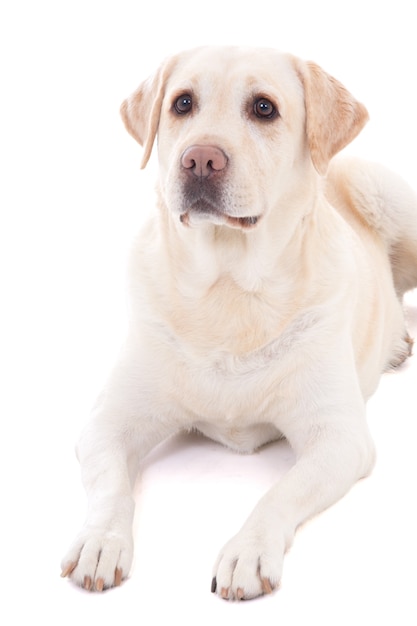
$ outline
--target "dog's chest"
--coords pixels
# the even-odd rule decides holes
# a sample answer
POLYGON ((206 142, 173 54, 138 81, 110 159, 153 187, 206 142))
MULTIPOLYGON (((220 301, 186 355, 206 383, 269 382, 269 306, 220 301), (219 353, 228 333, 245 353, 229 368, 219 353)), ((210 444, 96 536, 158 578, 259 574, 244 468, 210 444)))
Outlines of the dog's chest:
MULTIPOLYGON (((208 350, 196 350, 194 345, 177 336, 172 345, 171 354, 173 380, 174 384, 171 390, 179 406, 183 407, 194 419, 213 424, 226 432, 276 420, 280 412, 288 413, 289 405, 297 395, 293 387, 293 381, 298 380, 309 361, 307 354, 312 352, 311 345, 317 338, 316 332, 320 317, 317 310, 310 309, 295 317, 269 341, 257 346, 252 336, 245 345, 242 341, 239 346, 256 345, 253 349, 234 353, 227 349, 227 340, 218 346, 211 344, 208 350)), ((257 337, 266 337, 258 334, 257 337)))
POLYGON ((243 290, 233 281, 225 278, 218 281, 200 298, 195 300, 183 298, 177 295, 173 296, 174 305, 169 320, 169 324, 178 340, 188 345, 195 354, 214 355, 216 362, 223 355, 235 357, 242 357, 265 346, 279 336, 282 330, 286 326, 289 315, 288 310, 295 305, 282 307, 281 293, 272 294, 254 293, 243 290))

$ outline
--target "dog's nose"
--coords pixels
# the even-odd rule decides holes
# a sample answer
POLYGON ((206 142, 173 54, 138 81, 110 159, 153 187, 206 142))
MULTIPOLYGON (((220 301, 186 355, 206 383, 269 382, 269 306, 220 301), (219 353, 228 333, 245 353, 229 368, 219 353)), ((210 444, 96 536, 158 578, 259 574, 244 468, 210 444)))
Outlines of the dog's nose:
POLYGON ((181 158, 181 165, 194 175, 200 178, 206 178, 215 172, 223 170, 226 168, 228 159, 222 150, 216 146, 206 145, 193 145, 185 150, 181 158))

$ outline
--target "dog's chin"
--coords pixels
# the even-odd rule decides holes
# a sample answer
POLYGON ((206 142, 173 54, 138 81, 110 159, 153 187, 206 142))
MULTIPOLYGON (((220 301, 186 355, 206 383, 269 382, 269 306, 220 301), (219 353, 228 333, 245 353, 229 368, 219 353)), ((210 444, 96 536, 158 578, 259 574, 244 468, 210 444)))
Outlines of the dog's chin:
POLYGON ((225 213, 215 212, 187 211, 180 214, 179 218, 181 223, 186 227, 191 227, 197 225, 202 222, 210 222, 215 225, 228 227, 245 231, 255 228, 261 216, 256 216, 238 217, 229 215, 225 213))

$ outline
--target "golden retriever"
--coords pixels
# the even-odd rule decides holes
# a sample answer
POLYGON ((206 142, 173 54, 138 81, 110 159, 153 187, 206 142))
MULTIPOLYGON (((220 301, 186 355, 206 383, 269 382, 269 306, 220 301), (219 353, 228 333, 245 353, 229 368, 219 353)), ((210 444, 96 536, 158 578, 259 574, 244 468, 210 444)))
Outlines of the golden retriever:
POLYGON ((80 439, 77 449, 89 502, 87 521, 62 562, 62 573, 84 588, 99 590, 118 585, 128 575, 133 555, 132 522, 134 510, 132 487, 141 461, 156 445, 175 433, 195 429, 237 451, 250 452, 275 439, 285 437, 295 451, 296 463, 260 501, 239 532, 222 548, 213 570, 212 591, 227 599, 248 599, 272 591, 280 583, 284 554, 300 524, 341 498, 358 479, 367 475, 374 465, 374 448, 365 419, 365 402, 377 387, 381 372, 402 362, 412 351, 402 312, 402 295, 417 284, 417 199, 401 178, 377 165, 335 155, 359 133, 368 118, 366 109, 336 80, 315 64, 269 49, 202 47, 171 57, 122 104, 122 116, 128 131, 144 147, 143 166, 147 161, 158 136, 159 176, 156 211, 135 244, 131 262, 131 327, 123 352, 80 439))

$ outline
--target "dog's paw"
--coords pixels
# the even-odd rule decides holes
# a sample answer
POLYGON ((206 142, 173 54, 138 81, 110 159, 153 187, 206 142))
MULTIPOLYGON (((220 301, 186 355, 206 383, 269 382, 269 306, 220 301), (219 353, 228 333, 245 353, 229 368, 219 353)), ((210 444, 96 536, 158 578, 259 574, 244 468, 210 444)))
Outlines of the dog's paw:
POLYGON ((133 557, 133 540, 130 533, 123 533, 104 529, 87 527, 80 533, 61 563, 62 570, 61 577, 70 577, 73 582, 87 590, 103 591, 108 588, 120 585, 122 581, 129 573, 133 557))
POLYGON ((226 544, 220 553, 214 569, 211 590, 225 599, 234 600, 248 600, 264 594, 270 594, 278 587, 281 579, 285 542, 280 540, 279 535, 272 538, 256 533, 246 532, 242 530, 226 544))

